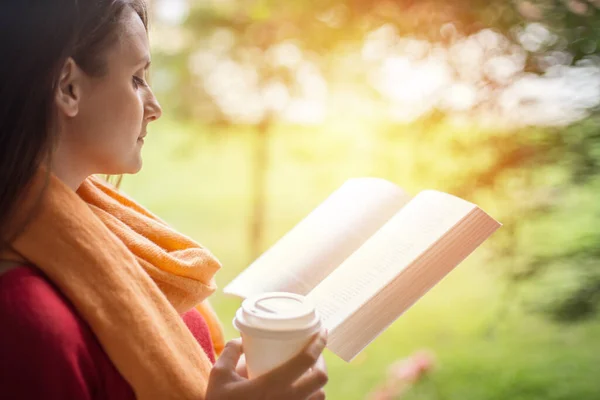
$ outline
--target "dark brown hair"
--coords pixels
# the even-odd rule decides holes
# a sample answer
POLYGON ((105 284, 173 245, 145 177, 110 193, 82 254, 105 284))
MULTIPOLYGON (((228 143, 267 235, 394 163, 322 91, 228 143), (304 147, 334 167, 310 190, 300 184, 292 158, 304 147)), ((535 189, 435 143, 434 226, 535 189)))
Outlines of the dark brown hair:
POLYGON ((7 232, 8 220, 18 205, 19 197, 43 162, 50 161, 57 134, 54 124, 55 107, 54 96, 62 67, 68 58, 72 57, 81 69, 91 76, 101 76, 106 73, 105 52, 116 41, 121 32, 122 14, 127 7, 132 8, 142 20, 147 30, 148 24, 145 0, 3 0, 0 4, 0 108, 0 250, 10 241, 15 232, 7 232))

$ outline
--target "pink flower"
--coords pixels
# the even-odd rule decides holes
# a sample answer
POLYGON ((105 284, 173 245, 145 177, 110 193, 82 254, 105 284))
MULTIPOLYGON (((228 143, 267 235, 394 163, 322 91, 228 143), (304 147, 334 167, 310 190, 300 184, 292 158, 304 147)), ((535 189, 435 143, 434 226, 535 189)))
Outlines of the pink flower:
POLYGON ((391 400, 399 398, 403 393, 426 374, 434 368, 435 364, 435 357, 431 352, 425 351, 419 351, 406 358, 395 362, 388 367, 387 374, 387 380, 367 397, 368 400, 391 400))
POLYGON ((435 363, 435 359, 434 355, 430 352, 422 350, 413 354, 412 358, 414 362, 419 366, 421 372, 424 373, 429 371, 434 368, 435 363))
POLYGON ((390 366, 388 370, 389 379, 391 380, 400 381, 415 382, 419 379, 420 373, 420 369, 418 365, 413 362, 409 359, 394 363, 390 366))
POLYGON ((391 380, 404 381, 413 383, 417 381, 425 374, 433 368, 435 362, 434 357, 431 353, 424 351, 419 351, 407 358, 391 365, 388 370, 389 379, 391 380))

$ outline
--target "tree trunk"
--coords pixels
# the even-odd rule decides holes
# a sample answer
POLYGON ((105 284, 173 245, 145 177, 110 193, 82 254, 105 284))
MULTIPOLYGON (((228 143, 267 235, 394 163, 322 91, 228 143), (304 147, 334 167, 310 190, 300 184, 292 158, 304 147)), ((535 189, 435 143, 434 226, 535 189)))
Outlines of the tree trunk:
POLYGON ((253 153, 253 160, 252 171, 253 175, 252 190, 252 212, 249 235, 250 235, 250 251, 251 261, 253 261, 262 253, 262 249, 265 226, 267 187, 267 180, 269 165, 269 136, 271 125, 271 118, 266 118, 257 125, 253 153))

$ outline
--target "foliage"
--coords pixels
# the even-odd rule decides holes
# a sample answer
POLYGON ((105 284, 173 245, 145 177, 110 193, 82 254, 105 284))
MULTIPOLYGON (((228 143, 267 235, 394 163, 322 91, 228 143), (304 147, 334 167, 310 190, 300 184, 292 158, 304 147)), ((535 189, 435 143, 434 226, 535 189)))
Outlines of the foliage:
MULTIPOLYGON (((384 107, 381 94, 370 85, 365 65, 356 59, 367 37, 382 27, 390 28, 397 36, 428 40, 433 46, 448 47, 487 28, 502 33, 507 40, 506 49, 517 44, 526 50, 522 74, 533 73, 543 75, 555 67, 596 65, 600 35, 598 1, 563 1, 548 0, 509 2, 504 1, 378 0, 371 1, 307 0, 288 2, 270 0, 232 1, 223 2, 194 2, 182 26, 163 26, 160 32, 165 44, 157 46, 156 61, 171 83, 162 87, 162 96, 170 98, 173 114, 182 119, 206 121, 216 126, 241 123, 264 127, 281 117, 291 98, 314 95, 314 89, 304 87, 299 76, 301 68, 312 70, 311 76, 321 76, 329 87, 346 84, 365 108, 372 102, 376 108, 384 107), (531 31, 543 34, 531 45, 521 41, 523 33, 530 35, 531 31), (292 61, 275 62, 277 51, 284 51, 292 61), (224 73, 226 84, 215 84, 224 73), (180 43, 175 52, 174 42, 180 43)), ((593 115, 571 126, 537 128, 520 126, 484 131, 483 135, 447 135, 445 130, 451 114, 434 108, 412 124, 413 138, 407 145, 414 149, 440 141, 449 150, 437 165, 446 166, 450 160, 461 160, 460 170, 439 184, 441 188, 469 199, 492 194, 507 197, 499 217, 505 224, 496 241, 498 257, 504 257, 509 282, 545 282, 546 287, 532 308, 546 310, 556 320, 573 321, 595 315, 600 301, 600 280, 597 273, 599 230, 583 225, 570 227, 574 244, 560 245, 563 234, 556 226, 527 240, 528 246, 522 246, 524 232, 548 225, 548 221, 572 212, 580 199, 595 190, 600 161, 598 119, 593 115), (571 277, 568 290, 557 290, 557 282, 543 277, 556 269, 571 277), (487 155, 487 161, 467 160, 473 152, 487 155), (550 240, 559 243, 550 251, 543 245, 550 240)), ((401 143, 395 122, 388 121, 386 128, 373 127, 373 136, 381 135, 392 143, 401 143)), ((444 174, 443 167, 432 165, 425 156, 414 170, 416 175, 444 174)), ((496 94, 513 81, 497 82, 483 74, 480 84, 496 94)), ((496 109, 498 96, 490 95, 487 103, 476 104, 471 112, 496 109)), ((485 57, 493 57, 505 50, 490 49, 485 57)), ((589 203, 590 221, 599 208, 589 203)), ((461 76, 461 62, 453 66, 456 75, 461 76)))

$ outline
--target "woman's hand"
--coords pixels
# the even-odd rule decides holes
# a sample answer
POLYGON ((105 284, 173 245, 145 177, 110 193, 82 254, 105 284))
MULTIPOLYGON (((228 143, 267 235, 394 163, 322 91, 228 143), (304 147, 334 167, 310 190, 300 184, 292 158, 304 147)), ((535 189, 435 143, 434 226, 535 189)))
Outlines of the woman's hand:
POLYGON ((324 361, 321 354, 326 344, 326 332, 323 330, 317 334, 305 348, 290 360, 278 367, 252 380, 245 379, 245 362, 240 360, 242 353, 241 339, 229 341, 213 368, 210 375, 207 392, 206 400, 321 400, 326 398, 323 389, 328 380, 324 361))
MULTIPOLYGON (((242 354, 237 364, 236 369, 236 373, 242 377, 247 378, 248 378, 248 374, 245 356, 245 354, 242 354)), ((321 354, 318 360, 315 365, 315 367, 316 367, 326 372, 327 372, 327 369, 324 358, 321 354)))

